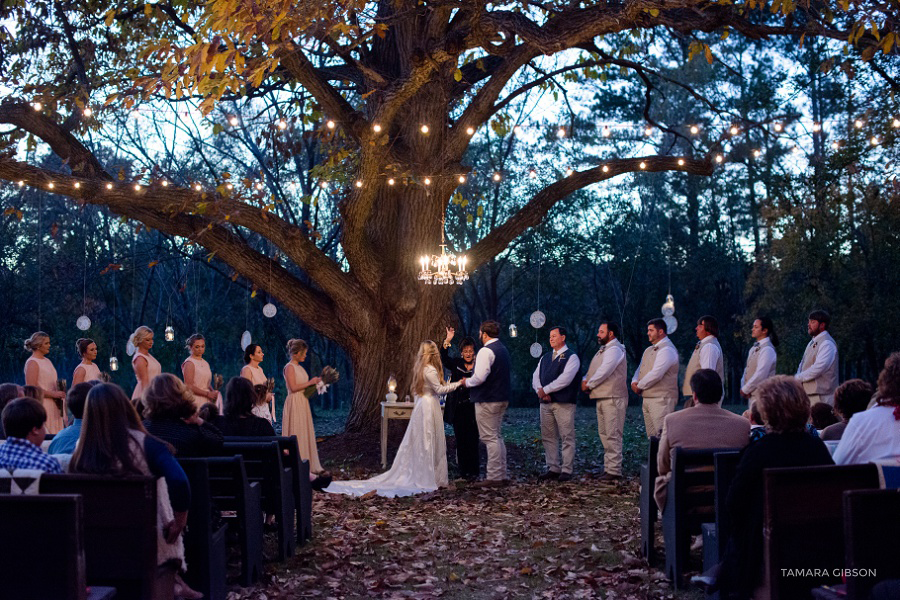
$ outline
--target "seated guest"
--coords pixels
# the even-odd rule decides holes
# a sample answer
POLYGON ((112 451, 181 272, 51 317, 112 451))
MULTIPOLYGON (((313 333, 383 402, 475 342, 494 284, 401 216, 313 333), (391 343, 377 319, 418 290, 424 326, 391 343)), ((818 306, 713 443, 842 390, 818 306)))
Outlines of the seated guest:
POLYGON ((750 423, 744 418, 718 406, 722 393, 722 380, 716 371, 711 369, 698 369, 690 379, 693 403, 691 407, 668 415, 664 418, 657 457, 659 475, 656 480, 654 496, 661 511, 665 509, 667 485, 671 477, 671 457, 675 448, 697 449, 710 448, 742 448, 748 444, 749 440, 750 423))
POLYGON ((745 414, 749 419, 751 425, 749 442, 754 443, 763 437, 766 433, 766 428, 758 407, 755 402, 745 414))
POLYGON ((756 442, 744 449, 728 494, 725 508, 731 516, 733 527, 732 535, 727 544, 723 562, 703 575, 692 577, 692 581, 710 592, 720 589, 722 599, 750 598, 761 581, 763 568, 763 471, 768 468, 797 467, 833 464, 829 451, 819 438, 808 434, 806 427, 810 414, 810 401, 802 386, 795 378, 787 376, 775 376, 762 383, 759 389, 759 397, 756 403, 769 432, 756 442))
MULTIPOLYGON (((122 388, 114 384, 104 383, 95 386, 89 391, 84 409, 81 440, 73 456, 70 469, 74 473, 83 473, 121 477, 132 475, 164 478, 164 485, 158 485, 158 514, 162 527, 157 528, 157 561, 159 566, 174 561, 183 565, 184 547, 181 535, 186 525, 191 492, 187 476, 170 451, 167 445, 151 435, 145 430, 133 405, 122 388)), ((204 596, 190 588, 176 575, 175 596, 196 599, 204 596)))
POLYGON ((218 428, 198 417, 192 394, 180 379, 170 374, 163 373, 154 377, 143 394, 144 414, 144 426, 150 434, 172 445, 178 457, 200 457, 217 454, 222 449, 223 437, 218 428))
POLYGON ((205 402, 198 410, 199 417, 205 421, 213 422, 220 416, 218 406, 212 402, 205 402))
MULTIPOLYGON (((24 392, 21 386, 11 383, 0 384, 0 413, 11 400, 24 396, 24 392)), ((2 422, 0 422, 0 439, 5 439, 6 437, 2 426, 2 422)))
POLYGON ((873 388, 869 383, 859 379, 852 379, 843 383, 836 389, 834 399, 835 405, 833 410, 840 416, 841 421, 825 428, 820 437, 825 441, 840 440, 850 419, 854 414, 866 410, 873 394, 873 388))
POLYGON ((81 431, 83 412, 87 395, 91 388, 100 383, 99 381, 89 381, 75 384, 67 394, 66 403, 74 418, 72 424, 65 428, 55 435, 48 449, 48 454, 73 454, 81 431))
MULTIPOLYGON (((242 377, 233 377, 227 383, 224 390, 224 415, 217 418, 214 422, 224 435, 235 436, 274 436, 275 432, 271 422, 264 418, 256 416, 252 411, 258 400, 258 395, 250 381, 242 377)), ((255 386, 263 388, 263 394, 267 390, 264 386, 255 386)))
POLYGON ((813 427, 817 430, 817 434, 826 428, 834 424, 838 423, 839 420, 831 406, 823 402, 819 402, 811 407, 811 414, 810 421, 813 427))
POLYGON ((861 464, 873 461, 891 459, 900 459, 900 405, 900 352, 895 352, 888 357, 877 381, 876 406, 865 411, 856 413, 849 421, 834 455, 835 464, 861 464))
POLYGON ((46 411, 40 402, 32 398, 18 398, 8 403, 0 416, 7 436, 6 443, 0 446, 0 469, 12 470, 19 469, 30 469, 59 474, 63 472, 60 463, 54 458, 41 451, 41 445, 46 435, 44 425, 47 419, 46 411))

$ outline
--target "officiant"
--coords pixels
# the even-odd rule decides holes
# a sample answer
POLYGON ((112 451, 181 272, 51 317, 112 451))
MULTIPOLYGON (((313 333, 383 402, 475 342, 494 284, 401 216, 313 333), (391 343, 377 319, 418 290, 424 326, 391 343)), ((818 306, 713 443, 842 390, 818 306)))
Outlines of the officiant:
MULTIPOLYGON (((469 389, 461 386, 446 396, 444 412, 444 421, 453 425, 456 441, 457 462, 461 477, 473 481, 479 477, 479 437, 474 405, 470 399, 469 389)), ((455 329, 447 326, 445 339, 440 350, 441 358, 445 370, 450 370, 450 383, 473 376, 475 360, 475 340, 468 336, 464 337, 458 347, 459 357, 450 356, 451 343, 455 335, 455 329)))

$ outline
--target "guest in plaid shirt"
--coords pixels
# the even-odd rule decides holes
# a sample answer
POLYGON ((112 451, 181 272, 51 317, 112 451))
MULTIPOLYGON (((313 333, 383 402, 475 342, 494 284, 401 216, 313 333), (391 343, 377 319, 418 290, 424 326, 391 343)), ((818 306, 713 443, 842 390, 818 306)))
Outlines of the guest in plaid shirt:
POLYGON ((2 424, 7 437, 7 442, 0 447, 0 469, 12 470, 17 469, 34 469, 56 474, 63 473, 60 463, 54 458, 44 453, 39 445, 44 441, 46 433, 43 426, 47 418, 46 411, 40 403, 31 398, 20 398, 10 402, 2 411, 2 424))

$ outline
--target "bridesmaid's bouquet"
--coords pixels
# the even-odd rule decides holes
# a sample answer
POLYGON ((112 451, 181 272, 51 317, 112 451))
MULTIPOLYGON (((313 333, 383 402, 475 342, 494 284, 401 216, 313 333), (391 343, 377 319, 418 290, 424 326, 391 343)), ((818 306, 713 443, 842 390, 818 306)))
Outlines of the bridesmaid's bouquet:
POLYGON ((213 377, 213 389, 217 391, 221 388, 224 382, 224 377, 220 374, 215 374, 213 377))
POLYGON ((340 375, 337 370, 330 366, 324 367, 320 376, 321 381, 315 386, 315 390, 312 386, 305 388, 304 393, 307 398, 311 398, 314 391, 321 395, 326 392, 329 385, 339 380, 340 375))
MULTIPOLYGON (((54 401, 61 414, 65 419, 66 413, 64 403, 64 398, 54 398, 54 401)), ((58 391, 65 393, 67 390, 67 380, 63 379, 58 379, 56 383, 58 391)))
POLYGON ((100 374, 99 378, 101 382, 108 383, 111 381, 111 375, 108 373, 110 372, 102 371, 100 374))

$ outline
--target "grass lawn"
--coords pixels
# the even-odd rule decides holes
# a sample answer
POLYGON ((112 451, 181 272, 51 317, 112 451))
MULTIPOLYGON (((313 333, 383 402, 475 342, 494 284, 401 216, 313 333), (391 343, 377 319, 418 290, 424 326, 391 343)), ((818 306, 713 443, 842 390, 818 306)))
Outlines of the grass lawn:
MULTIPOLYGON (((229 599, 322 598, 425 598, 472 599, 517 598, 703 598, 698 590, 675 594, 661 572, 649 568, 639 556, 638 470, 647 448, 640 407, 629 407, 625 435, 625 483, 618 486, 601 485, 597 480, 603 462, 593 407, 578 407, 575 481, 565 484, 539 483, 535 477, 545 469, 536 408, 509 409, 504 425, 513 485, 503 489, 479 490, 461 484, 433 493, 411 498, 390 499, 375 497, 360 499, 317 493, 314 500, 314 539, 284 563, 268 563, 265 581, 251 589, 232 588, 229 599)), ((341 441, 344 413, 319 413, 315 418, 323 462, 339 478, 367 476, 380 472, 378 439, 341 441)), ((392 433, 393 452, 402 435, 399 429, 392 433)), ((451 452, 451 480, 456 466, 451 452)))

